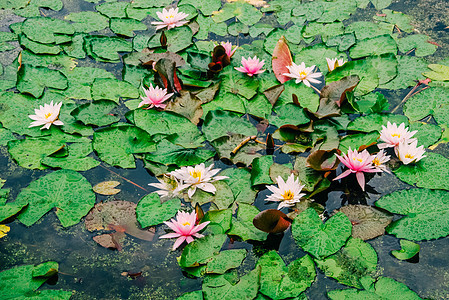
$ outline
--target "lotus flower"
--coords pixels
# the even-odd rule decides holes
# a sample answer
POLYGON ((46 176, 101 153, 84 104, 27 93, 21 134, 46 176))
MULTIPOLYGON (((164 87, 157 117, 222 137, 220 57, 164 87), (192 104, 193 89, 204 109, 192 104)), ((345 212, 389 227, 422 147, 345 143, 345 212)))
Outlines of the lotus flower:
POLYGON ((399 143, 396 154, 403 164, 415 163, 425 157, 427 157, 423 155, 425 152, 424 148, 422 145, 418 147, 417 146, 417 140, 415 139, 412 143, 408 144, 409 143, 403 142, 399 143))
POLYGON ((162 238, 177 238, 177 239, 173 246, 173 250, 177 249, 184 241, 191 243, 194 239, 193 237, 199 238, 204 237, 204 235, 197 233, 205 227, 211 222, 207 221, 197 225, 195 225, 196 221, 196 212, 189 213, 178 211, 176 218, 169 221, 163 222, 175 232, 173 233, 169 233, 159 237, 162 238))
POLYGON ((62 102, 55 104, 54 105, 52 100, 50 104, 45 104, 38 109, 35 109, 35 115, 28 115, 33 121, 28 128, 37 126, 44 125, 41 129, 49 129, 52 124, 57 125, 64 125, 63 122, 58 119, 59 114, 61 106, 62 106, 62 102))
POLYGON ((182 12, 178 12, 178 8, 171 8, 167 11, 165 8, 160 12, 156 12, 157 15, 162 21, 151 22, 152 25, 157 25, 156 30, 163 29, 161 28, 167 27, 167 29, 171 29, 177 27, 183 26, 185 24, 189 22, 187 21, 180 21, 184 19, 189 15, 182 12))
POLYGON ((385 154, 384 150, 380 150, 382 151, 379 151, 373 160, 373 164, 375 168, 383 172, 391 173, 387 168, 385 164, 387 162, 390 160, 390 156, 385 154))
POLYGON ((315 65, 312 66, 307 68, 305 67, 305 63, 303 62, 299 65, 297 65, 293 62, 291 66, 287 66, 287 68, 290 72, 291 73, 287 73, 281 74, 296 79, 295 83, 298 83, 303 82, 305 85, 310 87, 312 82, 313 83, 320 83, 322 82, 316 79, 322 76, 322 72, 313 72, 315 68, 315 65))
POLYGON ((233 54, 234 54, 238 47, 237 46, 233 46, 228 40, 225 44, 225 42, 221 42, 220 45, 224 47, 225 50, 228 57, 231 58, 233 54), (236 47, 233 49, 231 48, 236 47))
POLYGON ((333 71, 336 68, 341 66, 347 62, 343 59, 334 58, 332 59, 326 58, 327 63, 329 72, 333 71))
POLYGON ((347 170, 332 180, 337 180, 345 177, 352 173, 356 173, 357 180, 363 191, 365 190, 365 180, 364 173, 383 172, 373 166, 373 161, 376 156, 369 153, 366 149, 359 153, 356 149, 352 151, 350 147, 347 155, 340 156, 335 154, 338 158, 349 170, 347 170))
POLYGON ((151 183, 147 185, 160 189, 155 192, 161 197, 161 200, 166 200, 174 198, 179 196, 180 195, 180 191, 189 186, 185 186, 181 185, 177 178, 172 175, 170 176, 164 174, 164 175, 161 179, 157 178, 157 179, 160 183, 151 183))
POLYGON ((204 163, 200 164, 194 167, 188 166, 171 172, 170 174, 176 178, 181 181, 182 188, 186 188, 189 187, 188 193, 188 197, 191 198, 196 191, 197 188, 210 193, 215 194, 216 190, 215 186, 211 182, 230 178, 226 176, 219 176, 213 177, 222 169, 213 169, 213 164, 206 169, 204 163))
POLYGON ((264 64, 264 60, 260 61, 257 57, 258 56, 254 56, 254 58, 249 57, 247 60, 243 56, 241 60, 242 66, 240 67, 235 67, 236 70, 247 74, 247 75, 252 77, 254 75, 259 74, 264 72, 266 70, 261 70, 264 64))
POLYGON ((148 90, 142 87, 146 96, 144 97, 141 96, 142 102, 140 102, 138 106, 139 108, 145 105, 150 105, 145 109, 150 109, 154 107, 160 108, 164 109, 167 105, 162 103, 169 99, 173 94, 174 93, 167 94, 167 89, 163 89, 156 86, 154 89, 152 85, 150 82, 150 86, 148 90))
POLYGON ((271 195, 267 196, 266 201, 273 201, 280 202, 278 206, 278 210, 284 207, 289 207, 295 205, 295 203, 300 202, 300 198, 304 196, 304 193, 300 193, 304 185, 300 185, 298 177, 295 181, 293 173, 287 179, 285 183, 281 176, 276 177, 278 187, 272 185, 267 187, 272 193, 271 195))
POLYGON ((397 150, 399 143, 403 142, 409 144, 417 139, 411 137, 418 131, 409 132, 404 123, 400 123, 399 128, 396 123, 390 124, 392 123, 388 122, 386 127, 382 125, 382 130, 380 135, 380 139, 386 143, 378 144, 379 149, 382 149, 390 147, 394 147, 397 155, 397 150))

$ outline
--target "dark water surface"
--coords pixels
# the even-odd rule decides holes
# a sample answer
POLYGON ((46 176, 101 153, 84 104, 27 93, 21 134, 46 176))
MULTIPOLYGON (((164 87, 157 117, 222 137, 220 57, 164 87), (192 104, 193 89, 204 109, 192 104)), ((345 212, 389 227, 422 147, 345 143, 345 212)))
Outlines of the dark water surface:
MULTIPOLYGON (((57 261, 60 266, 57 284, 53 287, 50 282, 44 285, 45 290, 54 288, 76 291, 71 299, 173 299, 188 291, 201 289, 201 280, 185 277, 175 258, 181 255, 181 250, 171 251, 173 240, 159 240, 158 236, 165 233, 163 226, 158 226, 153 242, 140 240, 128 235, 122 251, 106 250, 91 239, 98 233, 88 233, 83 222, 68 228, 63 228, 52 211, 29 229, 16 220, 10 223, 11 230, 6 237, 0 240, 0 271, 22 264, 35 264, 50 260, 57 261), (133 279, 123 276, 122 272, 142 272, 142 277, 133 279)), ((449 238, 417 243, 421 246, 418 264, 398 260, 390 254, 391 250, 400 249, 398 238, 387 235, 369 241, 379 255, 378 275, 387 276, 404 283, 424 298, 439 299, 449 299, 449 238)), ((441 46, 434 55, 426 58, 432 63, 449 56, 449 4, 447 0, 403 0, 394 2, 389 9, 403 12, 413 17, 416 30, 427 35, 441 46)), ((102 167, 80 173, 84 175, 92 185, 103 181, 112 180, 120 181, 121 194, 113 196, 97 196, 97 202, 118 199, 136 203, 145 195, 155 190, 146 184, 157 181, 146 170, 139 159, 136 169, 120 169, 103 165, 107 168, 145 188, 146 192, 102 167)), ((6 148, 0 146, 0 178, 7 180, 4 188, 11 188, 11 199, 15 198, 19 192, 33 180, 50 172, 20 168, 10 157, 6 148)), ((378 194, 368 194, 367 204, 371 204, 383 195, 409 187, 394 176, 385 173, 380 177, 374 177, 369 184, 375 186, 378 194)), ((326 299, 327 291, 346 287, 318 272, 317 280, 306 293, 310 299, 326 299)), ((94 10, 95 5, 81 0, 64 0, 64 9, 58 12, 43 10, 47 16, 61 18, 71 12, 94 10)), ((295 245, 289 229, 280 243, 279 252, 287 264, 305 254, 295 245)), ((229 249, 236 248, 252 249, 243 263, 245 269, 252 269, 262 245, 235 242, 224 246, 229 249)), ((327 211, 331 212, 342 205, 342 192, 328 190, 318 197, 326 205, 327 211)), ((0 11, 0 30, 7 31, 7 25, 22 20, 6 11, 0 11)), ((376 11, 372 8, 358 11, 349 21, 370 20, 376 11)), ((407 94, 408 90, 389 91, 386 95, 393 107, 407 94)), ((0 62, 6 66, 16 57, 18 50, 0 53, 0 62)), ((268 192, 263 190, 255 201, 260 210, 269 208, 263 200, 268 192)), ((440 145, 435 151, 449 157, 447 145, 440 145)), ((79 66, 95 66, 95 62, 88 59, 79 63, 79 66)), ((110 70, 120 79, 122 65, 110 70)), ((216 166, 224 168, 224 164, 217 162, 216 166)), ((240 43, 246 39, 240 36, 240 43)), ((150 20, 143 21, 149 26, 150 20)))

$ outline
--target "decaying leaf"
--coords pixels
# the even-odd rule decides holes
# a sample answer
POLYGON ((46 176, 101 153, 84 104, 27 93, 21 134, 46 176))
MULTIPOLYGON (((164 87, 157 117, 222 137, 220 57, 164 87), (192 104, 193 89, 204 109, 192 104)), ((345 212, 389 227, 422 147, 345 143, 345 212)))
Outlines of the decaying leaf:
POLYGON ((94 240, 104 247, 120 249, 122 247, 120 243, 125 233, 129 234, 137 238, 149 241, 153 240, 154 232, 154 228, 143 230, 139 228, 136 218, 136 204, 128 201, 108 201, 110 202, 98 203, 95 206, 86 217, 85 221, 86 229, 90 231, 105 230, 114 230, 115 232, 94 237, 94 240))
POLYGON ((319 150, 312 152, 307 158, 307 166, 314 169, 314 170, 321 171, 329 171, 334 170, 338 167, 339 163, 339 161, 335 155, 336 151, 338 150, 333 150, 329 151, 325 150, 319 150))
POLYGON ((193 94, 199 99, 200 99, 203 104, 212 101, 215 97, 216 94, 220 88, 220 83, 217 83, 207 88, 199 90, 198 92, 194 92, 193 94))
POLYGON ((350 220, 353 226, 352 233, 352 238, 360 238, 364 240, 368 240, 384 234, 386 226, 390 224, 393 218, 392 214, 374 207, 363 205, 350 205, 342 207, 337 211, 343 212, 350 220))
POLYGON ((320 98, 327 98, 334 101, 340 107, 346 98, 346 92, 350 92, 353 91, 360 81, 359 76, 355 75, 351 75, 343 78, 337 81, 332 82, 324 87, 321 91, 320 98))
POLYGON ((174 101, 168 103, 167 107, 164 109, 167 111, 172 111, 181 115, 182 115, 191 121, 196 125, 200 122, 200 118, 203 114, 203 110, 201 106, 202 102, 196 97, 187 91, 180 91, 180 97, 176 97, 174 101))
POLYGON ((143 51, 141 52, 134 52, 127 55, 124 60, 127 65, 132 65, 139 66, 137 65, 151 66, 158 61, 163 58, 168 59, 174 62, 176 67, 180 67, 185 65, 185 60, 181 56, 177 54, 172 52, 156 53, 148 53, 148 51, 143 51))
POLYGON ((291 224, 292 220, 284 213, 276 209, 269 209, 263 211, 259 213, 254 217, 253 222, 254 226, 260 230, 269 233, 280 233, 285 231, 291 224))
POLYGON ((264 94, 271 104, 274 106, 276 102, 284 90, 285 89, 284 85, 281 84, 270 88, 264 91, 264 94))
POLYGON ((107 195, 113 195, 118 193, 122 190, 119 189, 116 189, 114 188, 120 184, 120 182, 116 181, 105 181, 99 183, 93 187, 93 191, 98 194, 107 195))
POLYGON ((159 85, 165 87, 169 93, 174 92, 177 96, 179 93, 182 89, 182 84, 177 76, 176 71, 176 62, 170 59, 166 58, 162 58, 154 64, 154 69, 157 71, 154 76, 155 78, 155 82, 159 85))
POLYGON ((291 78, 282 74, 289 73, 287 66, 291 66, 293 61, 290 50, 288 46, 287 41, 283 35, 278 41, 275 47, 272 58, 272 65, 273 71, 276 77, 281 84, 291 79, 291 78))
POLYGON ((223 70, 223 68, 229 65, 230 63, 230 59, 226 53, 225 49, 222 45, 218 45, 214 48, 212 56, 212 62, 208 64, 209 71, 209 75, 210 77, 213 73, 217 73, 223 70))

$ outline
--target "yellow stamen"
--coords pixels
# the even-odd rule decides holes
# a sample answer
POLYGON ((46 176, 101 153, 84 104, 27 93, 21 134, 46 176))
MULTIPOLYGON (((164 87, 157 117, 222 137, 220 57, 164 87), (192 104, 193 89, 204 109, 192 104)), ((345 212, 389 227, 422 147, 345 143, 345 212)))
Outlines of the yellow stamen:
POLYGON ((294 194, 290 191, 292 190, 287 190, 289 191, 285 191, 285 192, 282 196, 286 201, 291 200, 294 198, 294 194))
POLYGON ((190 226, 190 223, 188 222, 186 222, 181 225, 185 226, 190 226))
POLYGON ((396 137, 400 138, 401 137, 400 134, 395 134, 397 133, 393 134, 392 133, 392 137, 396 137))
POLYGON ((201 171, 196 171, 196 170, 192 172, 190 172, 190 175, 194 178, 201 179, 201 171))
POLYGON ((413 159, 415 157, 410 154, 407 154, 406 153, 405 158, 413 159))
POLYGON ((381 165, 381 164, 378 158, 376 158, 373 160, 373 164, 377 166, 381 165))
POLYGON ((359 158, 354 157, 353 160, 355 161, 356 160, 360 162, 364 161, 363 160, 359 158))
POLYGON ((53 113, 48 113, 44 115, 44 116, 47 120, 52 114, 53 113))

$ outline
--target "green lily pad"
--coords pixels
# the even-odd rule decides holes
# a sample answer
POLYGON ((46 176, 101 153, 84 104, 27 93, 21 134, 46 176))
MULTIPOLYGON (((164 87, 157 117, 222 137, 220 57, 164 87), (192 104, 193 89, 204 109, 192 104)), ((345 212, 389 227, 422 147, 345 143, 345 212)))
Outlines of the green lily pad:
POLYGON ((60 170, 51 173, 32 182, 20 192, 15 201, 19 203, 28 203, 28 206, 22 210, 18 217, 21 222, 27 226, 31 226, 35 223, 50 210, 56 206, 56 214, 63 227, 68 227, 79 223, 81 218, 84 217, 95 204, 95 195, 90 184, 85 177, 75 171, 67 170, 60 170))
POLYGON ((100 158, 107 163, 113 166, 118 166, 124 168, 135 168, 136 166, 133 154, 153 152, 156 148, 151 136, 146 132, 138 127, 125 125, 118 125, 118 126, 101 129, 95 132, 93 138, 93 145, 95 150, 100 158))
POLYGON ((241 95, 247 99, 251 99, 255 95, 256 95, 259 84, 257 79, 253 77, 248 76, 241 72, 234 70, 233 66, 227 66, 220 74, 220 78, 222 79, 221 88, 225 92, 241 95))
POLYGON ((322 2, 323 8, 323 13, 317 21, 323 23, 328 23, 336 21, 342 21, 349 18, 351 14, 353 14, 357 9, 356 3, 352 1, 339 0, 332 2, 322 2))
POLYGON ((402 31, 408 32, 409 33, 413 31, 413 27, 411 24, 412 18, 404 13, 391 10, 387 9, 384 9, 381 16, 375 16, 374 19, 377 20, 386 22, 394 25, 400 29, 402 31))
POLYGON ((20 69, 18 73, 17 89, 23 93, 27 93, 32 95, 36 98, 40 98, 44 92, 44 88, 47 87, 53 88, 61 90, 66 89, 68 84, 67 79, 60 71, 56 70, 51 70, 47 68, 43 67, 34 67, 30 65, 23 64, 20 69))
POLYGON ((175 53, 180 51, 186 48, 192 44, 192 39, 193 35, 192 31, 189 27, 185 26, 181 27, 174 28, 165 32, 165 33, 167 40, 167 50, 175 53))
POLYGON ((244 24, 249 26, 253 25, 259 21, 262 17, 262 13, 253 6, 243 1, 237 1, 239 2, 225 3, 221 10, 213 13, 212 18, 216 23, 220 23, 235 17, 244 24))
POLYGON ((208 262, 221 248, 225 241, 227 237, 225 234, 220 234, 216 235, 209 235, 203 238, 197 239, 190 243, 185 247, 179 260, 179 265, 184 268, 193 267, 199 266, 199 264, 204 264, 208 262))
POLYGON ((438 114, 440 118, 440 122, 444 123, 444 115, 440 111, 440 107, 443 106, 442 110, 444 111, 444 105, 449 104, 449 90, 445 88, 439 87, 432 87, 421 92, 409 99, 404 105, 404 113, 409 119, 414 121, 422 119, 429 115, 438 114))
POLYGON ((117 37, 99 36, 93 36, 86 36, 84 39, 85 43, 84 46, 87 54, 93 58, 98 61, 105 62, 119 62, 120 60, 119 52, 131 52, 133 48, 132 47, 132 43, 127 41, 122 38, 117 37))
POLYGON ((227 278, 227 274, 221 275, 213 275, 207 276, 203 282, 202 290, 205 298, 208 299, 221 299, 225 300, 240 299, 253 299, 257 296, 257 292, 259 288, 259 282, 260 270, 256 268, 244 276, 236 283, 237 279, 233 280, 230 282, 227 278))
POLYGON ((348 33, 353 32, 358 40, 362 40, 379 36, 388 35, 393 32, 394 25, 382 22, 376 23, 365 21, 360 21, 349 24, 345 29, 345 32, 348 33))
POLYGON ((324 225, 318 214, 313 208, 309 208, 297 216, 292 223, 292 233, 296 243, 299 247, 308 252, 316 258, 322 259, 336 252, 344 245, 351 234, 352 226, 350 221, 344 214, 340 212, 332 216, 324 225))
POLYGON ((248 252, 244 249, 234 249, 232 250, 227 250, 221 251, 218 255, 214 256, 213 260, 208 263, 207 266, 206 273, 223 274, 228 270, 239 267, 246 256, 248 252))
POLYGON ((98 166, 101 163, 88 155, 93 152, 91 141, 90 140, 87 142, 73 143, 68 145, 59 151, 61 151, 65 150, 68 154, 63 156, 59 156, 57 152, 53 154, 55 156, 47 156, 40 160, 42 165, 49 166, 55 168, 59 168, 72 170, 77 171, 85 171, 93 168, 98 166))
POLYGON ((296 64, 305 63, 307 67, 312 65, 316 65, 323 74, 328 73, 328 68, 326 58, 333 58, 337 57, 346 59, 346 55, 344 53, 340 53, 333 48, 329 48, 322 44, 318 44, 313 46, 309 47, 303 49, 296 55, 294 60, 296 64))
POLYGON ((358 288, 363 288, 359 280, 365 276, 370 276, 375 273, 377 266, 377 254, 370 244, 364 242, 363 240, 359 239, 350 238, 341 250, 323 260, 318 260, 316 261, 318 268, 324 272, 326 276, 334 278, 340 283, 358 288))
POLYGON ((54 55, 59 54, 62 50, 61 46, 55 45, 48 45, 36 42, 29 39, 24 35, 20 35, 19 38, 20 45, 27 49, 36 54, 50 54, 54 55))
POLYGON ((139 93, 137 88, 131 84, 125 81, 121 81, 116 79, 104 78, 98 78, 94 80, 91 90, 92 90, 92 96, 93 100, 99 100, 101 99, 112 100, 118 103, 120 98, 124 99, 135 98, 139 98, 139 93))
POLYGON ((224 210, 209 210, 205 215, 201 222, 210 221, 205 230, 204 233, 220 234, 224 233, 229 230, 231 226, 232 214, 232 209, 226 209, 224 210))
MULTIPOLYGON (((195 38, 202 40, 208 39, 209 33, 213 33, 220 36, 224 36, 227 35, 227 28, 226 23, 216 23, 209 17, 205 17, 202 15, 198 15, 196 21, 199 25, 200 26, 199 31, 195 34, 195 38)), ((197 2, 199 1, 194 1, 197 2)))
POLYGON ((225 180, 231 189, 235 198, 235 202, 240 203, 244 203, 251 204, 254 202, 257 192, 252 188, 251 179, 251 173, 248 169, 244 168, 229 168, 220 172, 220 176, 228 176, 229 178, 225 180))
POLYGON ((193 207, 197 204, 202 205, 211 201, 214 205, 212 207, 219 210, 226 209, 232 205, 234 201, 233 193, 228 184, 223 181, 218 181, 213 183, 217 190, 214 194, 209 193, 199 189, 197 189, 194 195, 189 200, 192 204, 193 207))
POLYGON ((391 254, 400 260, 407 260, 412 258, 419 253, 420 249, 420 245, 410 241, 403 239, 401 241, 400 239, 401 250, 395 250, 391 251, 391 254))
POLYGON ((127 16, 125 10, 129 5, 129 3, 125 2, 107 2, 96 6, 95 9, 102 14, 108 17, 109 18, 126 18, 127 16))
POLYGON ((50 18, 42 17, 37 17, 35 18, 30 18, 24 21, 22 27, 22 32, 30 39, 36 42, 46 44, 50 44, 54 43, 59 44, 63 35, 71 35, 75 33, 73 26, 69 23, 62 20, 50 18))
POLYGON ((284 90, 277 101, 276 106, 284 105, 288 103, 292 103, 293 101, 292 95, 297 95, 299 104, 302 108, 306 108, 312 112, 316 112, 319 106, 319 95, 315 93, 313 89, 301 83, 296 85, 295 80, 290 80, 284 83, 284 90))
POLYGON ((12 132, 9 130, 4 128, 0 128, 0 146, 6 146, 8 142, 16 139, 12 132))
MULTIPOLYGON (((75 23, 72 24, 76 32, 84 33, 88 33, 96 31, 101 31, 109 26, 109 19, 101 14, 96 12, 90 11, 83 11, 81 12, 71 13, 63 18, 67 20, 75 23)), ((118 3, 123 3, 122 1, 118 3)))
POLYGON ((386 125, 389 122, 398 124, 405 123, 405 126, 408 126, 408 118, 402 115, 386 114, 369 114, 371 115, 363 116, 359 117, 349 123, 347 127, 347 130, 359 131, 364 132, 370 132, 374 130, 381 132, 382 128, 382 125, 386 125))
POLYGON ((260 281, 260 292, 272 299, 282 299, 294 297, 297 297, 309 287, 310 287, 315 280, 316 274, 315 266, 312 259, 308 254, 292 262, 286 267, 283 260, 276 251, 269 251, 259 258, 257 265, 261 268, 260 281))
POLYGON ((272 115, 268 117, 269 122, 275 126, 280 127, 286 125, 290 125, 297 126, 305 124, 310 122, 310 120, 307 116, 302 108, 292 103, 288 103, 284 105, 278 106, 275 110, 278 115, 272 115))
POLYGON ((366 133, 362 133, 350 135, 348 135, 344 137, 340 140, 339 148, 343 153, 347 153, 350 147, 353 151, 355 149, 359 149, 360 146, 365 145, 369 145, 377 143, 377 139, 379 138, 380 134, 378 131, 371 131, 373 132, 366 133))
POLYGON ((395 78, 389 82, 381 85, 380 84, 379 88, 386 89, 391 89, 393 90, 406 88, 415 85, 417 80, 422 80, 424 78, 421 73, 427 70, 426 62, 421 58, 413 56, 398 56, 397 58, 398 62, 397 69, 400 70, 395 78))
POLYGON ((411 131, 418 131, 413 137, 413 138, 417 138, 418 140, 419 145, 423 145, 425 149, 426 148, 434 144, 439 141, 442 135, 442 131, 443 131, 441 127, 436 125, 423 123, 419 122, 414 122, 410 124, 409 129, 411 131))
POLYGON ((227 136, 231 136, 233 134, 242 134, 246 136, 252 136, 257 134, 257 129, 248 121, 244 119, 240 118, 239 114, 227 111, 217 110, 213 111, 209 111, 204 120, 202 129, 205 136, 211 142, 221 137, 227 136))
POLYGON ((387 232, 401 238, 412 240, 428 240, 443 237, 449 235, 449 222, 446 216, 449 212, 448 192, 444 191, 424 189, 411 189, 407 190, 397 191, 382 197, 376 202, 376 206, 380 207, 396 214, 405 215, 402 218, 394 222, 387 227, 387 232))
POLYGON ((273 182, 269 175, 269 171, 271 166, 273 163, 273 156, 271 155, 264 155, 266 156, 259 157, 254 159, 252 163, 251 176, 251 182, 252 186, 263 184, 272 184, 273 182))
POLYGON ((256 215, 260 212, 256 207, 245 203, 240 203, 238 210, 237 217, 233 217, 231 229, 227 232, 229 236, 230 235, 235 235, 241 237, 243 241, 250 240, 261 241, 265 241, 268 235, 268 234, 256 228, 253 224, 253 220, 256 215))
POLYGON ((71 112, 71 115, 75 117, 79 121, 86 125, 105 126, 119 121, 120 117, 110 113, 112 109, 116 108, 117 104, 113 101, 105 100, 100 100, 91 103, 87 103, 80 106, 71 112))
POLYGON ((447 181, 445 176, 449 176, 449 159, 437 153, 426 153, 426 157, 414 164, 403 165, 394 171, 395 175, 401 180, 411 185, 415 185, 418 187, 434 189, 444 189, 449 190, 449 182, 447 181))
MULTIPOLYGON (((124 18, 111 18, 110 21, 110 25, 109 25, 112 31, 118 35, 129 37, 133 37, 135 35, 134 31, 142 31, 147 29, 147 26, 139 21, 134 19, 124 18)), ((116 2, 119 3, 124 3, 122 2, 116 2)))
POLYGON ((374 38, 370 38, 359 41, 355 46, 351 48, 349 54, 352 59, 354 59, 368 56, 379 55, 388 53, 397 54, 397 48, 396 41, 389 35, 379 36, 374 38))
POLYGON ((147 195, 140 199, 136 209, 137 219, 142 228, 153 226, 160 224, 170 219, 176 215, 181 206, 181 201, 178 199, 171 199, 162 203, 161 202, 159 195, 155 193, 152 193, 147 195))
POLYGON ((327 293, 328 297, 332 300, 359 299, 374 299, 401 300, 420 300, 421 298, 404 284, 387 277, 380 277, 376 280, 370 277, 365 277, 361 280, 365 290, 348 289, 331 291, 327 293))
POLYGON ((72 295, 72 291, 56 290, 45 290, 35 291, 51 277, 58 272, 58 263, 53 261, 49 261, 38 265, 29 265, 17 266, 7 270, 0 272, 0 297, 4 299, 23 299, 27 298, 40 299, 49 299, 68 300, 72 295))
POLYGON ((406 53, 414 49, 415 56, 421 57, 431 55, 436 51, 437 48, 438 47, 428 42, 430 38, 426 35, 414 34, 415 35, 410 35, 403 38, 397 40, 398 49, 403 53, 406 53))
POLYGON ((427 67, 433 71, 424 72, 423 75, 433 80, 442 81, 449 81, 449 66, 442 65, 438 64, 429 64, 427 67))
POLYGON ((221 1, 219 0, 183 0, 178 3, 178 5, 180 5, 189 4, 197 8, 204 16, 208 16, 212 14, 214 11, 218 11, 220 9, 221 5, 221 1))

